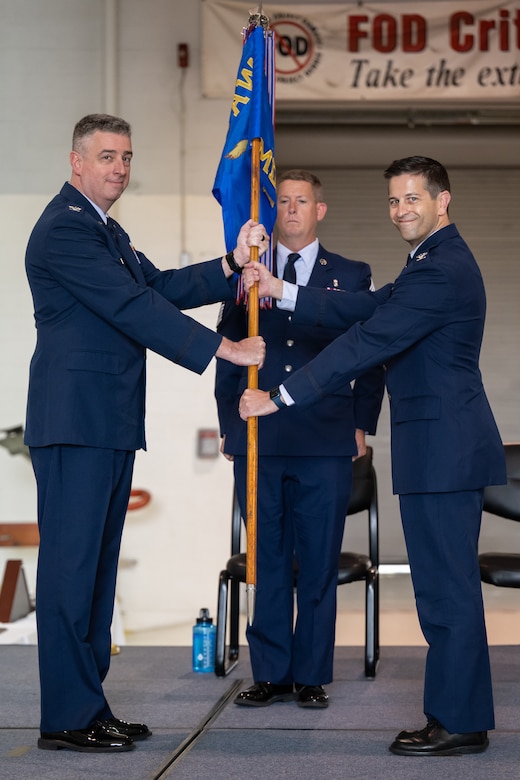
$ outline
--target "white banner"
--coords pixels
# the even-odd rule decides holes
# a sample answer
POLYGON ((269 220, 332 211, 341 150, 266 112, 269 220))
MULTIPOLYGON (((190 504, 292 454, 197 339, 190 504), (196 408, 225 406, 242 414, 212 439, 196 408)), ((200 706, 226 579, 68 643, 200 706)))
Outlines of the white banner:
MULTIPOLYGON (((400 102, 430 104, 436 101, 478 104, 513 102, 520 98, 520 2, 490 2, 486 0, 442 0, 419 2, 368 2, 287 5, 263 2, 263 11, 276 35, 276 101, 361 102, 365 105, 400 102)), ((232 0, 202 0, 202 90, 205 97, 228 98, 234 82, 242 45, 241 30, 248 23, 249 3, 232 0)))

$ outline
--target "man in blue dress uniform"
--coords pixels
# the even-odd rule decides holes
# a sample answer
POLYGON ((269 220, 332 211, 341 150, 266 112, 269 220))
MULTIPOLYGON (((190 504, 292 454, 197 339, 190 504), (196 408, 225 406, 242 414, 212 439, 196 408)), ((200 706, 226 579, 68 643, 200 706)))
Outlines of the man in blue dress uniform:
MULTIPOLYGON (((375 434, 384 388, 384 373, 381 367, 369 369, 353 386, 347 381, 320 404, 301 411, 296 405, 285 414, 258 421, 257 578, 254 621, 247 631, 254 685, 238 694, 234 703, 246 706, 264 706, 296 697, 299 707, 327 708, 329 696, 323 686, 332 681, 339 557, 352 482, 352 459, 366 452, 365 433, 375 434), (294 585, 293 558, 298 561, 296 624, 294 618, 294 585)), ((310 171, 298 169, 285 172, 277 181, 277 221, 278 241, 275 252, 277 272, 286 297, 280 306, 260 309, 259 330, 267 345, 266 361, 259 375, 259 385, 267 388, 304 365, 342 333, 342 329, 297 325, 284 305, 299 291, 296 284, 336 290, 366 291, 367 317, 373 311, 371 270, 367 263, 351 260, 326 250, 317 239, 317 228, 327 211, 321 181, 310 171)), ((247 371, 218 360, 216 388, 224 455, 234 461, 235 483, 242 516, 246 518, 246 423, 239 418, 238 402, 247 382, 247 371)), ((247 312, 245 303, 226 302, 217 331, 234 340, 247 335, 247 312)))
POLYGON ((32 231, 26 254, 26 268, 34 303, 38 343, 31 361, 25 439, 29 447, 37 483, 40 541, 36 595, 41 697, 41 736, 37 745, 44 750, 66 748, 86 752, 118 752, 134 748, 134 740, 150 737, 148 726, 115 718, 101 688, 109 667, 111 643, 110 634, 120 542, 129 499, 135 451, 146 446, 144 432, 146 347, 190 370, 201 374, 214 356, 244 364, 262 364, 266 345, 259 336, 237 344, 206 328, 179 310, 227 299, 234 295, 234 275, 249 258, 249 245, 262 245, 263 228, 250 221, 241 230, 236 251, 221 258, 177 270, 160 271, 140 252, 135 250, 127 233, 106 213, 129 184, 132 151, 130 125, 118 117, 96 114, 82 118, 74 129, 70 180, 46 208, 32 231))
MULTIPOLYGON (((393 490, 398 496, 420 623, 429 647, 426 664, 424 702, 427 725, 420 730, 399 732, 389 750, 400 755, 445 755, 480 752, 488 746, 487 730, 494 728, 492 688, 478 561, 478 547, 484 486, 506 483, 503 445, 484 390, 479 367, 486 303, 482 277, 471 251, 449 219, 450 183, 445 167, 430 158, 412 157, 394 161, 384 173, 388 181, 390 218, 411 249, 406 266, 396 280, 391 295, 367 321, 357 323, 306 366, 269 391, 247 390, 240 401, 240 416, 267 415, 283 408, 286 415, 292 406, 320 405, 339 386, 379 363, 387 365, 386 380, 391 412, 393 490)), ((355 318, 356 295, 301 288, 293 317, 296 322, 313 323, 318 319, 325 326, 349 326, 355 318)), ((266 269, 254 266, 251 281, 262 275, 260 293, 280 297, 277 281, 269 278, 266 269)))

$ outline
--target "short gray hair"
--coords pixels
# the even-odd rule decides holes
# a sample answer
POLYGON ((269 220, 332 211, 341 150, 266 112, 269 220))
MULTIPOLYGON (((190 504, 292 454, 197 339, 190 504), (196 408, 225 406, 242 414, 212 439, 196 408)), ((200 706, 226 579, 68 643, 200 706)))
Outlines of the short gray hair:
POLYGON ((79 152, 83 140, 97 131, 113 133, 131 138, 131 128, 130 124, 121 118, 106 114, 91 114, 84 117, 77 122, 74 128, 72 142, 72 149, 79 152))

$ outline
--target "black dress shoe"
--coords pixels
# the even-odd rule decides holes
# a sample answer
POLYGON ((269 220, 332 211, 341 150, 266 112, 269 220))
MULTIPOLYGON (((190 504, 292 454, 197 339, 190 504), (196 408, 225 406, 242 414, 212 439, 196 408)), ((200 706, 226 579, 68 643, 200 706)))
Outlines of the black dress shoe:
POLYGON ((327 708, 329 704, 329 698, 322 685, 313 686, 309 685, 302 685, 296 684, 297 702, 298 706, 308 708, 327 708))
POLYGON ((279 685, 268 682, 258 682, 249 688, 239 693, 234 700, 234 704, 245 706, 267 706, 277 702, 294 701, 293 685, 279 685))
POLYGON ((58 732, 42 732, 38 742, 38 748, 46 750, 68 749, 81 752, 121 752, 135 749, 135 744, 131 738, 122 734, 116 735, 112 732, 102 723, 97 723, 86 729, 74 730, 66 730, 58 732))
POLYGON ((401 731, 388 749, 393 753, 399 755, 422 756, 443 756, 479 753, 485 751, 489 743, 486 731, 463 733, 450 733, 437 720, 430 720, 423 729, 415 731, 401 731))
POLYGON ((130 723, 114 717, 113 718, 100 722, 104 727, 107 732, 115 736, 119 736, 123 735, 129 737, 134 741, 139 740, 143 740, 151 736, 153 734, 145 724, 135 723, 130 723))

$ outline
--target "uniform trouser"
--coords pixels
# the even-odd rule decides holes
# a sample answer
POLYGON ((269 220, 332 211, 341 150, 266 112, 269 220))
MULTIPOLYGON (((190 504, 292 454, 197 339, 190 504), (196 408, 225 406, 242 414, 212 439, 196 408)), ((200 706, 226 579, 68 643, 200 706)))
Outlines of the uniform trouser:
POLYGON ((420 624, 429 647, 426 664, 424 696, 424 709, 426 716, 435 718, 451 733, 482 731, 494 728, 492 685, 478 559, 478 543, 482 512, 483 490, 460 492, 400 495, 401 513, 420 624))
POLYGON ((38 490, 38 518, 40 537, 36 591, 36 608, 41 696, 41 731, 48 732, 86 728, 96 720, 113 716, 103 693, 102 684, 109 669, 111 644, 110 628, 112 619, 120 542, 129 498, 135 452, 75 446, 56 445, 30 449, 38 490))
MULTIPOLYGON (((351 490, 352 472, 352 457, 277 457, 265 456, 259 458, 258 477, 257 540, 257 582, 253 625, 246 629, 254 680, 285 684, 296 682, 307 685, 325 684, 332 680, 335 631, 338 566, 346 514, 351 490), (298 560, 299 572, 297 586, 297 618, 294 626, 293 556, 298 560)), ((235 456, 234 464, 237 495, 243 517, 246 517, 246 458, 235 456)))

